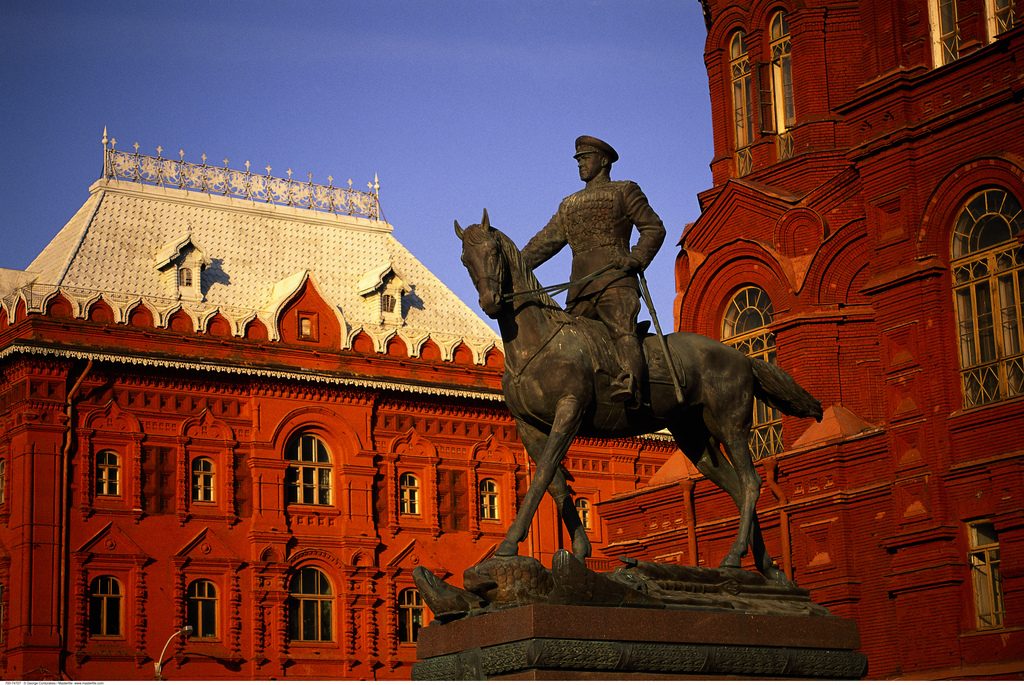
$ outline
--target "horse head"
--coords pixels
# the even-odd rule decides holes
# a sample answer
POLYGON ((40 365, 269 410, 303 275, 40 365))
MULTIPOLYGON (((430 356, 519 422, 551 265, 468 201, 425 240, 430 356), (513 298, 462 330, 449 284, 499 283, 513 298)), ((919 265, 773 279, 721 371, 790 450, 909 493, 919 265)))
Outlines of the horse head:
POLYGON ((487 209, 484 209, 481 222, 463 229, 456 220, 454 224, 456 234, 462 242, 462 251, 461 260, 467 269, 478 292, 480 309, 491 318, 497 318, 502 308, 508 286, 507 267, 498 238, 498 231, 490 225, 487 209))

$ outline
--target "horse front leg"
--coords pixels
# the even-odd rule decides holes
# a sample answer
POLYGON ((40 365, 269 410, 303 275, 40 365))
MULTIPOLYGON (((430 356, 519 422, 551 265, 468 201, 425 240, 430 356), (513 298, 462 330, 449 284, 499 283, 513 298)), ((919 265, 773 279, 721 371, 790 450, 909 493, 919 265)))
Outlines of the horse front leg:
MULTIPOLYGON (((538 455, 533 455, 537 468, 515 518, 506 535, 495 554, 499 556, 515 556, 518 552, 518 544, 525 539, 542 497, 555 480, 560 464, 579 429, 583 414, 583 404, 574 396, 565 396, 558 401, 551 431, 543 442, 543 447, 538 455)), ((564 476, 561 481, 564 487, 564 476)))

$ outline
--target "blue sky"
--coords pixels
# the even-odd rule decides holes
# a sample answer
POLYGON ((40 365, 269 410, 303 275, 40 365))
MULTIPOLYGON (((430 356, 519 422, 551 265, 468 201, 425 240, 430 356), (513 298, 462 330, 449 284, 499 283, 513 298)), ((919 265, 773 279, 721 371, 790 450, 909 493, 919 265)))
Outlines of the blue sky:
MULTIPOLYGON (((298 179, 312 171, 315 182, 352 178, 358 187, 379 174, 382 209, 397 238, 477 311, 475 291, 460 263, 451 220, 473 224, 487 206, 492 221, 521 245, 547 222, 561 198, 581 188, 572 156, 574 137, 585 132, 605 139, 621 153, 611 176, 638 181, 668 228, 667 242, 647 272, 662 323, 670 327, 675 245, 684 226, 698 216, 696 193, 710 186, 711 124, 703 50, 705 32, 698 0, 546 0, 262 2, 19 2, 0 0, 0 127, 5 139, 0 161, 0 197, 4 210, 0 267, 23 269, 86 199, 88 186, 100 175, 103 126, 127 149, 137 140, 143 152, 186 150, 186 160, 230 158, 233 169, 250 160, 256 170, 270 164, 276 177, 292 167, 298 179)), ((545 284, 567 280, 569 250, 537 272, 545 284)))

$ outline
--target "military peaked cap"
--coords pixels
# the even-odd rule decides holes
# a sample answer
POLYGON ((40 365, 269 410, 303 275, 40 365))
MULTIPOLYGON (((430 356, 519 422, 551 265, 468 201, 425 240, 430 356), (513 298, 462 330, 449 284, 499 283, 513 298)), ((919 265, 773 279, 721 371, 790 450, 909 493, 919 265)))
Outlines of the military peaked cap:
POLYGON ((583 152, 599 152, 607 156, 611 163, 616 162, 619 158, 618 154, 611 145, 595 137, 587 135, 584 135, 577 138, 575 142, 576 156, 583 152))

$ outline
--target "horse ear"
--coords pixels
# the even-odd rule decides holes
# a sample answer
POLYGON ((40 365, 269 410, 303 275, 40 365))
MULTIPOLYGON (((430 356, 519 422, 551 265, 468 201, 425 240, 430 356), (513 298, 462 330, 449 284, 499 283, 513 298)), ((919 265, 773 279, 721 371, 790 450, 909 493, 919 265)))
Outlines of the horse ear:
POLYGON ((487 230, 491 230, 488 213, 485 207, 483 211, 483 216, 481 221, 481 225, 487 230))
POLYGON ((454 226, 455 232, 458 238, 462 241, 464 231, 457 220, 454 220, 454 226))

